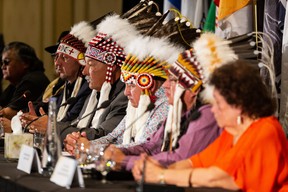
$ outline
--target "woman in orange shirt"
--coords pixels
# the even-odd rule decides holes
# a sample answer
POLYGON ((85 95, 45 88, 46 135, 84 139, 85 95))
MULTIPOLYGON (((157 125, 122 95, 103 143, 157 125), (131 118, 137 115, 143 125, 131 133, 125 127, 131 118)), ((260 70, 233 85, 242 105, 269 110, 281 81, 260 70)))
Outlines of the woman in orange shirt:
POLYGON ((254 191, 288 191, 288 143, 283 130, 279 122, 273 115, 276 109, 274 100, 271 97, 261 78, 257 69, 249 64, 239 60, 223 66, 214 71, 210 79, 210 83, 214 88, 213 95, 215 100, 213 104, 212 110, 219 126, 224 129, 220 137, 213 143, 201 152, 186 160, 178 162, 167 168, 163 167, 153 159, 144 155, 134 166, 133 173, 136 180, 141 179, 144 161, 146 162, 145 173, 145 182, 157 182, 173 184, 184 186, 195 186, 220 187, 233 190, 254 191))

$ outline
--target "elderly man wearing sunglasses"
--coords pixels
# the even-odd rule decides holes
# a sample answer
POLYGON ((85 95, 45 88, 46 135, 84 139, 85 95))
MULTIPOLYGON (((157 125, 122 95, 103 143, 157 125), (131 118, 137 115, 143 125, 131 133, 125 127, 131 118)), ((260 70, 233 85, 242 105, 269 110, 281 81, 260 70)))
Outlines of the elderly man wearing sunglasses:
POLYGON ((45 88, 49 83, 49 79, 45 76, 44 71, 43 63, 37 56, 34 49, 30 46, 24 43, 20 42, 12 42, 7 45, 4 48, 2 55, 1 67, 3 75, 3 79, 8 81, 10 83, 0 96, 0 105, 2 108, 0 111, 0 116, 2 116, 0 122, 3 123, 10 119, 20 110, 22 110, 27 107, 27 103, 28 99, 32 101, 36 100, 43 92, 45 88))

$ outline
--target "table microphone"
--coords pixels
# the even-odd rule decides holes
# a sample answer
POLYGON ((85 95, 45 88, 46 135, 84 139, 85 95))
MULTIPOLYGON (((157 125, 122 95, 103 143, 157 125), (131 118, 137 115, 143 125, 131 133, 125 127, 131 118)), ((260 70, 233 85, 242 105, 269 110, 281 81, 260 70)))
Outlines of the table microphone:
MULTIPOLYGON (((75 104, 77 100, 76 97, 71 97, 67 99, 67 101, 62 104, 61 104, 59 108, 63 106, 65 106, 69 104, 70 105, 71 105, 75 104)), ((36 118, 32 120, 24 127, 23 132, 25 132, 30 125, 34 122, 41 118, 43 116, 47 114, 42 114, 44 115, 39 116, 36 118)))
POLYGON ((85 118, 90 115, 95 113, 97 111, 104 108, 108 107, 112 101, 113 100, 107 100, 105 101, 98 107, 89 113, 82 117, 77 119, 77 120, 73 122, 61 130, 60 135, 68 128, 71 126, 76 125, 77 125, 79 121, 85 118))
POLYGON ((138 187, 136 189, 137 192, 144 192, 144 187, 146 174, 145 173, 146 169, 147 157, 146 155, 143 163, 143 166, 141 178, 138 184, 138 187))
MULTIPOLYGON (((21 96, 14 100, 10 102, 7 106, 8 106, 13 103, 19 101, 24 101, 22 102, 27 101, 31 98, 32 93, 31 95, 31 92, 28 90, 26 90, 21 96)), ((2 109, 6 107, 1 108, 0 106, 0 109, 2 109)), ((0 115, 1 118, 3 115, 0 115)))
POLYGON ((30 99, 31 95, 32 95, 30 91, 31 90, 27 90, 23 93, 22 97, 23 95, 23 98, 27 99, 26 100, 30 99))
POLYGON ((10 102, 8 105, 17 101, 23 100, 23 102, 26 101, 28 101, 31 97, 32 94, 31 94, 30 90, 26 90, 20 97, 10 102))
POLYGON ((76 124, 81 120, 92 114, 101 109, 105 108, 109 106, 111 102, 110 100, 107 100, 105 101, 98 107, 89 113, 82 117, 77 119, 74 123, 73 121, 74 126, 76 124))

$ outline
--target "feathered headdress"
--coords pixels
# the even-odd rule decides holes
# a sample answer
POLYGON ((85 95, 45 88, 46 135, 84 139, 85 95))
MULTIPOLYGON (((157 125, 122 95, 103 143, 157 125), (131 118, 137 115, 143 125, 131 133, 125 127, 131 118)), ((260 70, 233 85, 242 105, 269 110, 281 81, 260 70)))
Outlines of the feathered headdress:
MULTIPOLYGON (((115 14, 107 16, 106 18, 97 25, 97 34, 89 43, 89 45, 85 55, 86 56, 99 61, 107 65, 106 81, 104 83, 101 88, 101 92, 98 104, 99 107, 103 101, 107 100, 111 89, 111 79, 113 71, 113 66, 116 65, 120 67, 124 61, 126 56, 125 50, 129 43, 136 39, 140 34, 146 32, 154 24, 157 19, 161 18, 161 14, 157 13, 151 13, 150 8, 155 4, 148 1, 141 1, 139 4, 126 13, 121 16, 115 14), (143 19, 148 15, 150 19, 143 19)), ((102 113, 100 109, 96 114, 93 119, 92 124, 95 124, 97 120, 97 116, 102 113)))
POLYGON ((85 55, 88 57, 101 61, 103 63, 108 64, 106 79, 107 82, 110 82, 111 76, 112 66, 115 64, 121 67, 126 55, 125 50, 129 43, 138 37, 142 33, 146 33, 157 20, 161 18, 161 14, 157 11, 156 13, 150 11, 150 10, 154 4, 158 8, 157 4, 152 1, 143 1, 145 0, 139 2, 136 6, 121 16, 115 14, 107 16, 101 23, 97 25, 97 30, 98 34, 89 42, 89 46, 85 55))
POLYGON ((146 110, 148 106, 154 100, 151 100, 151 90, 154 84, 155 80, 160 79, 166 80, 167 76, 168 61, 174 54, 174 58, 179 52, 179 48, 177 46, 173 46, 167 41, 163 39, 156 38, 150 37, 140 37, 134 41, 127 48, 128 54, 121 68, 121 80, 127 84, 132 84, 136 85, 142 89, 142 94, 141 94, 137 109, 129 107, 128 106, 127 111, 126 126, 130 127, 129 126, 136 118, 141 117, 137 122, 133 124, 133 127, 126 129, 123 135, 123 143, 126 144, 130 143, 132 137, 134 136, 136 143, 145 130, 143 126, 147 120, 149 114, 146 110), (162 51, 162 50, 166 50, 166 53, 162 51))
POLYGON ((63 53, 77 60, 81 65, 85 65, 85 57, 84 55, 86 51, 89 41, 94 37, 96 33, 94 28, 88 23, 84 21, 74 25, 69 33, 69 34, 62 38, 59 45, 56 53, 63 53))
MULTIPOLYGON (((177 80, 176 91, 175 89, 173 108, 171 108, 166 124, 164 137, 164 141, 170 140, 167 136, 171 135, 170 150, 174 148, 177 144, 180 133, 180 125, 181 121, 182 109, 181 95, 184 93, 185 89, 189 89, 193 92, 196 92, 204 85, 205 88, 203 92, 210 89, 205 84, 213 70, 218 67, 229 62, 238 59, 233 50, 229 46, 229 41, 222 39, 211 33, 203 33, 196 41, 192 43, 192 48, 189 50, 187 50, 180 54, 177 61, 170 66, 169 70, 170 74, 174 76, 177 80)), ((209 91, 209 93, 204 94, 204 99, 210 101, 212 96, 209 91)), ((164 142, 162 146, 162 150, 166 150, 167 144, 164 142)))
MULTIPOLYGON (((132 129, 125 130, 123 138, 124 143, 129 143, 131 135, 137 140, 137 135, 141 135, 141 131, 140 127, 147 121, 148 116, 147 112, 143 115, 147 108, 147 105, 152 101, 148 98, 151 94, 150 89, 153 85, 155 78, 167 79, 167 67, 171 64, 175 62, 180 52, 184 51, 185 43, 191 43, 192 39, 196 39, 199 35, 194 28, 192 28, 189 22, 179 19, 174 19, 169 23, 162 23, 168 13, 168 12, 162 16, 145 34, 141 35, 126 48, 127 56, 121 68, 121 79, 127 84, 134 84, 142 88, 144 94, 141 95, 137 110, 134 108, 134 114, 139 114, 143 116, 139 119, 132 129), (183 36, 183 33, 189 31, 189 39, 187 35, 187 42, 183 36), (137 133, 135 136, 132 132, 137 133), (139 131, 132 131, 134 129, 139 131)), ((126 120, 128 126, 129 124, 130 116, 126 120)), ((127 113, 128 114, 132 114, 129 107, 127 113)))
POLYGON ((252 64, 260 69, 260 74, 265 82, 265 83, 270 89, 272 95, 276 100, 277 96, 277 91, 275 85, 275 75, 276 75, 274 67, 274 53, 273 44, 271 38, 267 34, 260 32, 252 32, 247 34, 246 34, 228 39, 231 43, 230 42, 230 46, 235 52, 241 60, 245 60, 252 64), (264 39, 265 36, 266 42, 264 39))
MULTIPOLYGON (((154 67, 160 64, 166 69, 171 64, 175 62, 177 58, 179 53, 183 51, 186 46, 194 40, 200 35, 200 31, 192 27, 190 22, 179 13, 177 12, 175 18, 164 24, 162 23, 163 21, 170 11, 169 9, 144 35, 146 38, 141 35, 138 39, 133 41, 126 49, 128 55, 125 60, 121 69, 122 71, 122 78, 125 82, 130 81, 135 83, 139 83, 136 79, 135 75, 138 75, 139 72, 142 73, 149 70, 155 77, 156 72, 154 69, 154 67), (165 61, 166 62, 161 64, 161 61, 165 61)), ((137 84, 141 87, 144 85, 137 84)))
MULTIPOLYGON (((95 29, 88 23, 84 21, 74 25, 69 33, 61 39, 61 40, 56 53, 63 53, 77 60, 81 65, 85 65, 85 59, 84 55, 88 45, 88 43, 95 35, 95 29)), ((59 111, 57 117, 57 121, 61 121, 65 116, 70 106, 69 103, 68 105, 64 105, 59 108, 59 111)), ((80 89, 82 82, 82 77, 78 77, 75 82, 75 84, 73 90, 71 94, 71 97, 75 97, 78 93, 80 89)), ((61 103, 62 104, 66 102, 66 85, 63 92, 64 94, 61 103)), ((80 75, 81 73, 81 67, 80 69, 80 75)))

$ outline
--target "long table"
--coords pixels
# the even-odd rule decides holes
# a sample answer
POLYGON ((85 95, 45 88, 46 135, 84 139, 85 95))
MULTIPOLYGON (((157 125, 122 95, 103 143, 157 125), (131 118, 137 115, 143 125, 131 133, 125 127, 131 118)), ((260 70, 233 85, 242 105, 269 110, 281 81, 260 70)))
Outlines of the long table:
MULTIPOLYGON (((84 180, 85 184, 85 188, 81 188, 77 185, 73 184, 70 189, 66 189, 65 187, 61 187, 51 182, 49 177, 46 177, 38 173, 34 173, 28 174, 24 172, 17 169, 17 161, 11 161, 4 158, 4 150, 0 146, 0 192, 4 191, 11 192, 15 191, 19 192, 42 191, 54 191, 58 192, 65 191, 72 191, 95 192, 99 191, 104 192, 130 192, 141 191, 148 192, 155 191, 159 192, 163 191, 168 192, 182 192, 186 191, 205 192, 224 192, 228 190, 209 188, 182 188, 174 186, 149 184, 145 184, 141 187, 133 180, 123 180, 123 178, 117 180, 117 177, 113 178, 113 175, 110 175, 112 180, 108 180, 106 184, 101 183, 100 178, 95 177, 85 178, 84 180)), ((117 173, 119 177, 122 173, 117 173)), ((109 175, 106 177, 109 179, 109 175)))

